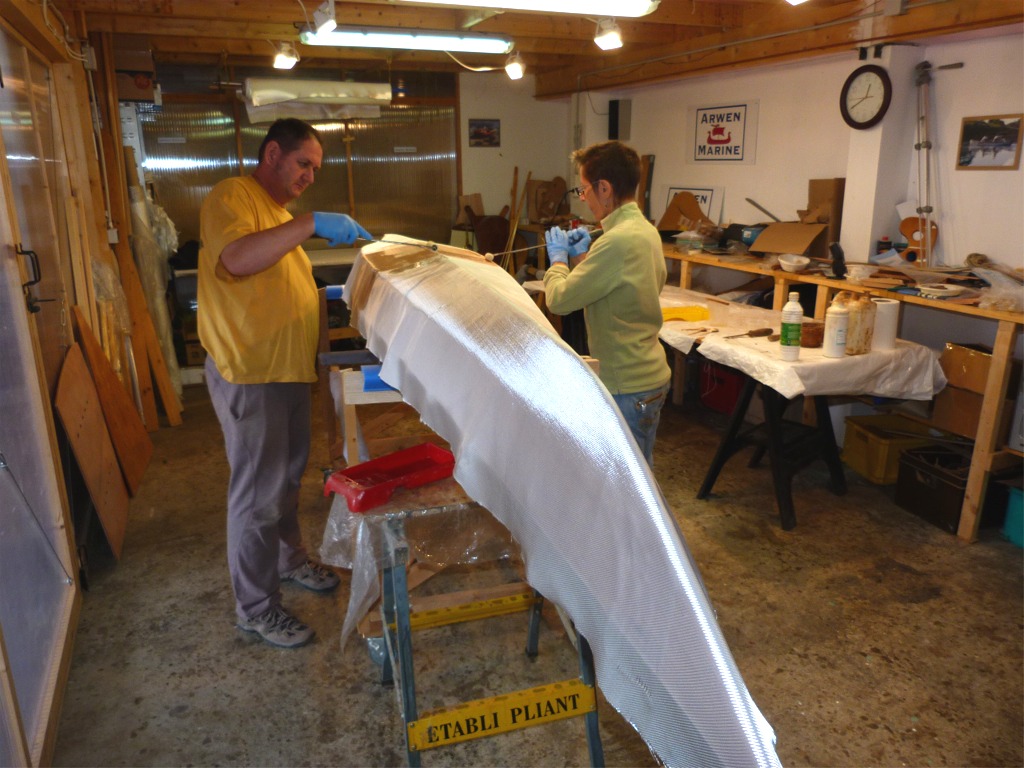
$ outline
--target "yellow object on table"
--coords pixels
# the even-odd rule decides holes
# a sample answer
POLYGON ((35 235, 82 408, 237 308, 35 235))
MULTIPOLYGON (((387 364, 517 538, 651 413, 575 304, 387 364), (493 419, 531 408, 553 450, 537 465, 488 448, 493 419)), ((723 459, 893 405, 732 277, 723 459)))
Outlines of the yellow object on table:
POLYGON ((662 307, 663 321, 679 320, 693 322, 709 319, 710 313, 706 307, 700 306, 683 306, 679 307, 662 307))

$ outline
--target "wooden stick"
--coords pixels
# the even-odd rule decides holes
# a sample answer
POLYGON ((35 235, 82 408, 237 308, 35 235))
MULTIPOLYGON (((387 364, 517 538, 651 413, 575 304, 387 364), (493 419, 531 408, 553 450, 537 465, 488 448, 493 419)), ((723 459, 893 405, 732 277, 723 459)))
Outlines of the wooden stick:
POLYGON ((532 171, 527 174, 526 182, 522 191, 518 204, 514 209, 511 215, 508 240, 506 244, 504 261, 503 266, 510 272, 514 272, 514 267, 515 259, 511 255, 512 250, 517 232, 522 210, 525 204, 527 191, 532 175, 532 171))
POLYGON ((518 185, 518 176, 519 170, 517 164, 514 168, 510 202, 510 208, 513 212, 516 208, 516 204, 518 185))

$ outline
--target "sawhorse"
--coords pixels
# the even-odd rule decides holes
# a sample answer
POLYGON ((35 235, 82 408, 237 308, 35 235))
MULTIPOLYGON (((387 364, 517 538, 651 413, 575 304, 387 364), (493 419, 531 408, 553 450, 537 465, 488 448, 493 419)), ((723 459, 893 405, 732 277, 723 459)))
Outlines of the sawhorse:
POLYGON ((578 716, 584 717, 591 766, 604 766, 604 756, 599 734, 593 656, 585 637, 576 633, 580 676, 569 680, 460 704, 419 715, 417 707, 412 642, 412 631, 459 622, 531 610, 526 651, 531 658, 537 655, 543 597, 525 584, 503 588, 499 596, 466 604, 411 612, 407 578, 409 546, 404 534, 404 521, 411 513, 388 513, 383 545, 382 648, 375 659, 381 666, 381 684, 397 684, 405 731, 408 765, 421 766, 421 751, 578 716))
POLYGON ((813 397, 816 425, 800 424, 782 419, 788 401, 779 392, 764 384, 760 384, 765 422, 753 425, 744 425, 744 418, 759 382, 748 375, 724 435, 697 495, 697 499, 706 499, 710 494, 717 477, 727 461, 737 452, 750 445, 757 446, 749 465, 754 467, 767 450, 772 478, 782 529, 792 530, 796 523, 791 487, 793 476, 804 466, 819 459, 825 462, 830 472, 831 490, 837 495, 845 495, 847 488, 842 465, 835 440, 826 396, 813 397))

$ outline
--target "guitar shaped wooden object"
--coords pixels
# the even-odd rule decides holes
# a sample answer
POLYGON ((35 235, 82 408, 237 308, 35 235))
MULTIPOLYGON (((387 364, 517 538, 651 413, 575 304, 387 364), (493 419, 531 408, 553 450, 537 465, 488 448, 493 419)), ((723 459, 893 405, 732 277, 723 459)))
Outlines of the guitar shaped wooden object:
POLYGON ((930 242, 926 242, 926 227, 929 223, 922 217, 909 217, 902 220, 899 227, 901 234, 905 237, 908 244, 902 255, 905 260, 923 266, 929 263, 931 254, 934 250, 938 235, 938 228, 936 222, 930 222, 930 242))

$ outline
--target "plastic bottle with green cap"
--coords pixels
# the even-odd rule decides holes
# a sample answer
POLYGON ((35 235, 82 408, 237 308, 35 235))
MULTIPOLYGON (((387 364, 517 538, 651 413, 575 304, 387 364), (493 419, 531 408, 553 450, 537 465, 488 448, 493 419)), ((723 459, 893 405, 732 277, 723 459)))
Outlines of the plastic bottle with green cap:
POLYGON ((789 299, 782 309, 782 316, 780 342, 781 358, 786 361, 794 361, 798 360, 800 352, 803 310, 799 300, 799 293, 794 291, 789 293, 789 299))

